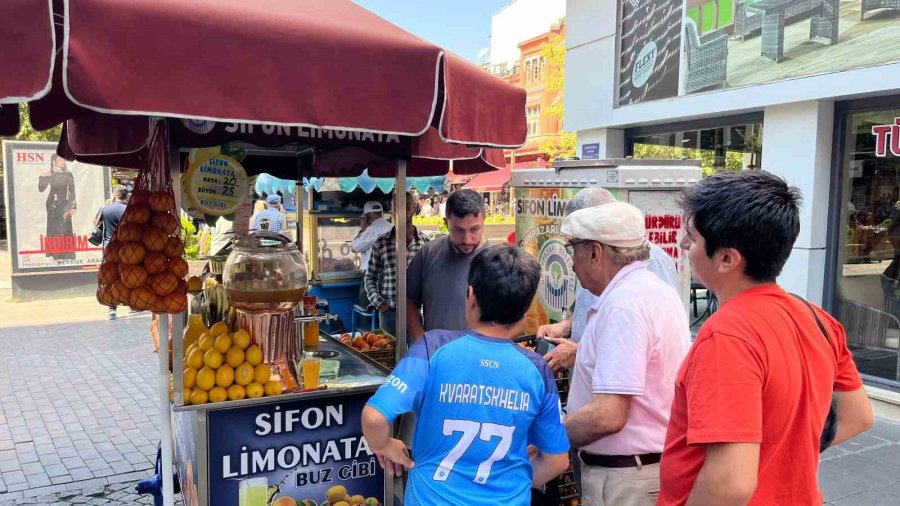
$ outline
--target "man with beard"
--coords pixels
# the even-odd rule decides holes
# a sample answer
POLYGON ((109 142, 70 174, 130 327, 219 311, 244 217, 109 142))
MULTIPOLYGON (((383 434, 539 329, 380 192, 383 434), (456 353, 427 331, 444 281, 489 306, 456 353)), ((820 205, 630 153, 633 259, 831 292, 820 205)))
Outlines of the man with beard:
POLYGON ((445 221, 449 235, 430 242, 421 249, 409 265, 407 284, 407 316, 408 334, 411 339, 419 339, 426 331, 435 329, 452 330, 463 330, 467 328, 465 308, 468 270, 475 252, 485 244, 484 231, 485 210, 482 198, 478 193, 467 189, 461 189, 452 193, 447 200, 445 221))

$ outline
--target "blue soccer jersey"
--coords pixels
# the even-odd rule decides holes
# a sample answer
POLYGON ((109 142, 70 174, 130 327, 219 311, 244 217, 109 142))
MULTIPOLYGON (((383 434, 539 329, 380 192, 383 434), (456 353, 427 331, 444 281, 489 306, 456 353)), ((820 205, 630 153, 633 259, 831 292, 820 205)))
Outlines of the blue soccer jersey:
POLYGON ((409 353, 397 366, 390 377, 367 404, 382 413, 389 422, 404 413, 414 411, 417 415, 416 428, 412 444, 414 467, 409 474, 404 504, 409 505, 450 504, 529 504, 533 470, 526 453, 527 445, 532 444, 545 453, 560 454, 568 451, 569 445, 563 422, 559 398, 553 374, 542 357, 506 339, 493 338, 472 332, 431 331, 411 347, 409 353))

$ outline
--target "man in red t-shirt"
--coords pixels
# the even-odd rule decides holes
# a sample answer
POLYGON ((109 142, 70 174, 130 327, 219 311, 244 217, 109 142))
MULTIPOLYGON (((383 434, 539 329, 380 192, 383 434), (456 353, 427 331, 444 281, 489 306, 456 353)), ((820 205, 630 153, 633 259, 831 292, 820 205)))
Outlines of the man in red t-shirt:
POLYGON ((872 410, 839 323, 819 308, 812 309, 775 283, 799 233, 800 193, 781 179, 764 171, 711 176, 686 192, 683 199, 687 235, 682 245, 687 250, 695 278, 717 295, 721 308, 705 323, 679 371, 660 471, 661 488, 658 505, 822 505, 823 497, 817 486, 819 439, 835 392, 837 429, 834 445, 867 431, 873 424, 872 410), (813 310, 827 331, 827 340, 815 321, 813 310))

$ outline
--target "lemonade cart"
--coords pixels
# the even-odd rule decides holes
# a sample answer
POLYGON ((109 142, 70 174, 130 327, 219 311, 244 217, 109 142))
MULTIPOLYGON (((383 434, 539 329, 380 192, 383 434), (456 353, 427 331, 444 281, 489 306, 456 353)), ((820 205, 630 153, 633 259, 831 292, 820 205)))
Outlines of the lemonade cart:
MULTIPOLYGON (((265 0, 249 3, 239 0, 139 0, 111 5, 105 0, 70 2, 11 0, 0 5, 0 45, 11 49, 7 63, 18 70, 0 82, 0 135, 18 131, 18 102, 30 102, 31 123, 40 130, 64 123, 58 153, 69 160, 131 168, 158 167, 161 157, 174 173, 171 182, 152 180, 168 195, 180 196, 178 173, 191 148, 205 148, 239 140, 251 146, 241 164, 245 175, 265 173, 297 181, 306 176, 356 176, 366 168, 372 176, 397 177, 397 187, 404 187, 407 175, 444 175, 453 159, 455 174, 472 174, 504 166, 502 148, 514 149, 525 143, 525 91, 504 83, 464 60, 409 34, 348 0, 265 0)), ((186 504, 258 506, 310 499, 321 502, 392 502, 392 496, 358 428, 360 405, 385 376, 374 364, 322 336, 319 352, 338 351, 339 376, 352 377, 346 384, 339 379, 322 390, 195 404, 185 399, 183 374, 174 374, 170 401, 169 348, 174 349, 172 371, 184 371, 183 315, 176 313, 187 284, 174 280, 171 306, 159 307, 154 283, 139 268, 145 252, 137 245, 127 251, 139 300, 160 314, 159 389, 163 503, 173 505, 173 439, 177 439, 181 486, 186 504)), ((223 199, 241 187, 227 161, 219 159, 202 178, 210 200, 223 199)), ((397 354, 405 353, 405 307, 400 305, 398 319, 397 354)), ((153 247, 174 244, 172 254, 181 254, 172 238, 154 231, 153 247)), ((149 229, 131 228, 131 243, 144 241, 149 229)), ((405 296, 405 270, 399 270, 398 297, 405 296)), ((397 218, 398 238, 406 236, 403 210, 397 218)), ((249 344, 242 359, 251 366, 249 348, 259 343, 249 344)), ((397 262, 405 264, 405 248, 400 247, 397 262)))

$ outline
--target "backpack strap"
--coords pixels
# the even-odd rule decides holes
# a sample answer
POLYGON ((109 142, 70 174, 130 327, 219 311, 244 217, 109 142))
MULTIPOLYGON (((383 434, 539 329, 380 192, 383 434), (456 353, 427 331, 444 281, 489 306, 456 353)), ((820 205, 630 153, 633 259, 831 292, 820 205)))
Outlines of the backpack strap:
POLYGON ((818 327, 825 338, 830 344, 831 342, 830 338, 823 324, 816 313, 816 312, 812 305, 804 298, 796 294, 792 293, 790 295, 803 302, 808 308, 812 314, 818 327))

